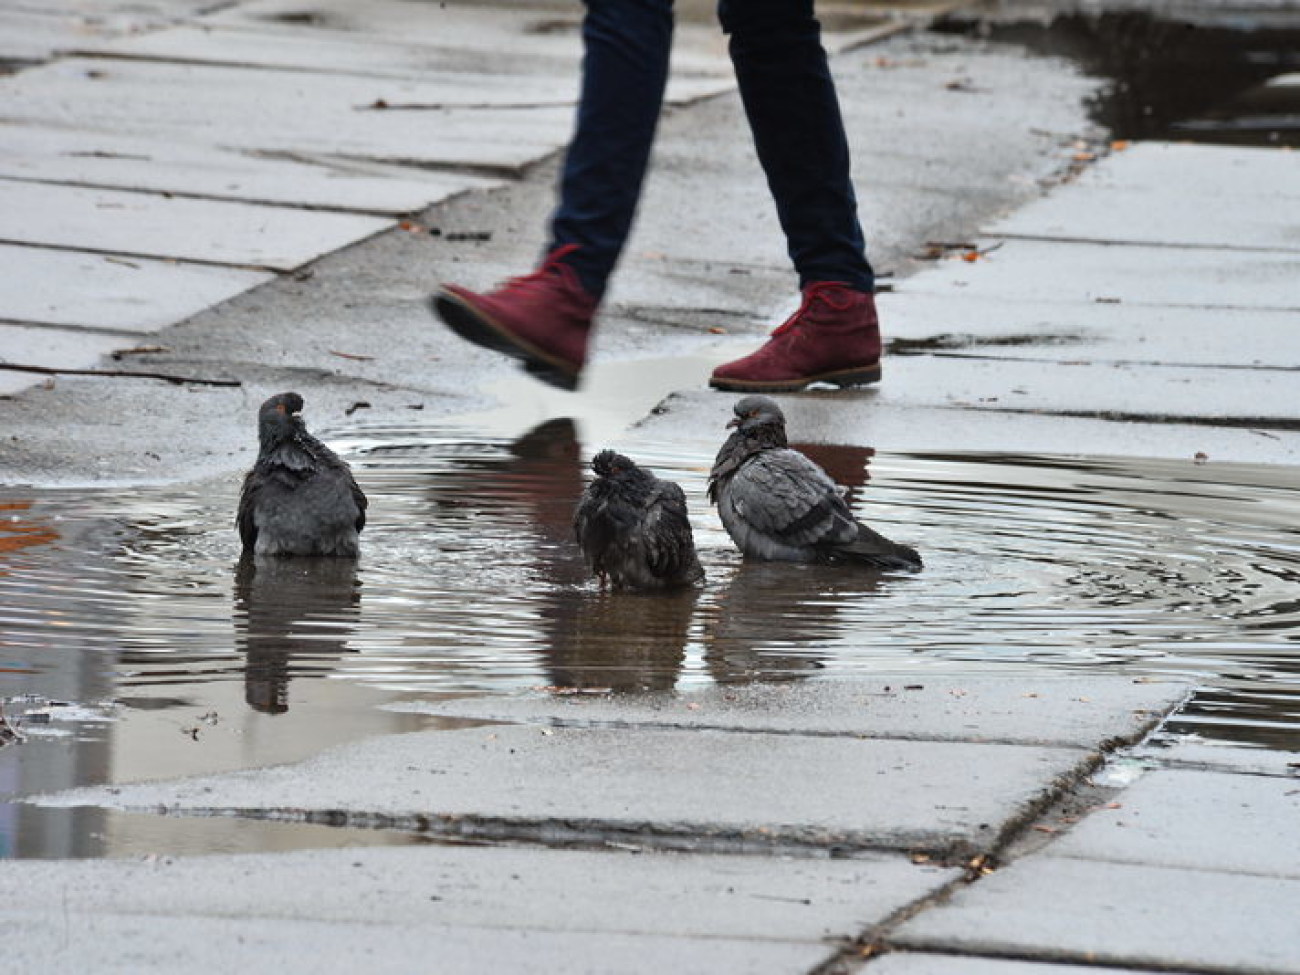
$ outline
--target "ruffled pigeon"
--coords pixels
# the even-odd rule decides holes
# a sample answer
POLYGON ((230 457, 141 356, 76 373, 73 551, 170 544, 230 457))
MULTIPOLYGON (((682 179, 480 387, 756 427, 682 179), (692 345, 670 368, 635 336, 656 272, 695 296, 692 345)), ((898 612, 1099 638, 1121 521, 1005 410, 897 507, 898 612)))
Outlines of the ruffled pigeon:
POLYGON ((271 396, 259 410, 260 451, 254 467, 246 474, 238 507, 237 524, 245 552, 260 555, 320 555, 357 556, 359 535, 366 521, 367 500, 344 461, 307 432, 300 415, 304 401, 298 393, 290 392, 271 396))
POLYGON ((784 415, 776 402, 766 396, 752 395, 740 399, 734 406, 735 417, 727 426, 735 429, 719 451, 709 478, 708 498, 717 504, 722 524, 746 557, 778 561, 821 562, 856 562, 883 569, 919 569, 923 561, 913 548, 893 542, 856 520, 838 486, 817 464, 787 444, 784 415))
POLYGON ((677 483, 661 480, 623 455, 605 449, 594 456, 591 466, 596 476, 587 486, 574 514, 574 532, 588 565, 604 585, 608 580, 615 589, 655 590, 687 587, 703 579, 704 573, 696 554, 683 491, 677 483))

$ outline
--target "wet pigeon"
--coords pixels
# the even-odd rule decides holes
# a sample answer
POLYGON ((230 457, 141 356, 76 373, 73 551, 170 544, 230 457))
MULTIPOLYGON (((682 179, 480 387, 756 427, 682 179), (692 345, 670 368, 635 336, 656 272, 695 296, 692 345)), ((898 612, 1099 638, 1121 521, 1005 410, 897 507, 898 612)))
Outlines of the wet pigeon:
POLYGON ((717 505, 722 524, 745 556, 767 560, 813 562, 856 562, 883 569, 919 569, 923 563, 915 549, 890 541, 855 519, 838 486, 817 464, 787 445, 784 415, 776 402, 766 396, 752 395, 740 399, 734 407, 735 417, 727 426, 735 429, 720 449, 709 477, 708 496, 717 505))
POLYGON ((588 484, 574 514, 574 530, 585 560, 604 585, 607 580, 617 589, 671 589, 689 586, 703 579, 704 573, 696 555, 683 490, 675 483, 661 480, 623 455, 604 449, 593 458, 592 467, 596 477, 588 484))
POLYGON ((238 508, 237 523, 245 552, 260 555, 358 555, 358 536, 365 523, 367 499, 355 481, 347 464, 307 432, 300 415, 304 400, 299 394, 291 392, 270 397, 259 410, 260 451, 255 465, 245 477, 238 508))

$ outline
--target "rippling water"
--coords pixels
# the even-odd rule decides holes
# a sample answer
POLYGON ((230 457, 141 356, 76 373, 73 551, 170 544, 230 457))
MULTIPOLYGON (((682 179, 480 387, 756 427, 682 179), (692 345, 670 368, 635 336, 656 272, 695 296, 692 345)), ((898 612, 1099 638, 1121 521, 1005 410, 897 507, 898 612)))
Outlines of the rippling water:
POLYGON ((627 441, 620 448, 685 488, 708 581, 702 592, 667 597, 603 594, 586 575, 571 539, 571 510, 584 482, 583 449, 569 420, 555 420, 514 441, 489 441, 449 428, 363 428, 334 443, 351 461, 372 502, 359 563, 298 559, 240 566, 233 517, 238 479, 190 490, 0 492, 0 701, 37 748, 0 750, 0 797, 77 784, 216 770, 295 759, 359 735, 429 727, 436 719, 386 711, 377 705, 413 697, 490 693, 539 686, 638 690, 719 681, 826 679, 918 668, 1057 667, 1190 675, 1204 687, 1174 729, 1243 743, 1300 749, 1300 477, 1280 468, 1000 455, 874 454, 867 448, 807 447, 851 493, 859 514, 889 536, 916 546, 927 560, 923 573, 883 575, 841 568, 741 563, 703 494, 714 446, 627 441))

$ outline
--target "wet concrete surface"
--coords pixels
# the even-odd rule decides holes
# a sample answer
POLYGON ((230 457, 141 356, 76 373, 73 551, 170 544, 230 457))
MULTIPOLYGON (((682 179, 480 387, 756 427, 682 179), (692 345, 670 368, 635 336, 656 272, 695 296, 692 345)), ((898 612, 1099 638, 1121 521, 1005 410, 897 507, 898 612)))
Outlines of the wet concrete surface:
MULTIPOLYGON (((731 95, 669 115, 634 243, 604 317, 590 386, 570 398, 543 390, 428 324, 422 300, 439 278, 482 286, 533 263, 554 177, 552 163, 494 191, 473 193, 145 340, 125 363, 242 383, 228 388, 66 378, 0 403, 9 433, 4 460, 6 488, 6 626, 18 636, 4 706, 25 742, 0 749, 9 796, 89 786, 84 807, 3 806, 20 856, 117 856, 119 860, 7 865, 0 881, 16 885, 0 924, 23 932, 17 964, 172 970, 200 944, 217 944, 248 967, 322 965, 404 971, 417 951, 474 972, 488 951, 539 970, 651 970, 844 971, 875 968, 1034 971, 1033 960, 1204 971, 1293 970, 1288 865, 1261 879, 1259 851, 1226 844, 1196 868, 1164 862, 1194 818, 1157 824, 1128 851, 1081 839, 1058 855, 1049 841, 1150 775, 1134 803, 1211 800, 1233 784, 1184 773, 1293 775, 1294 489, 1295 428, 1279 377, 1240 373, 1293 368, 1291 250, 1241 224, 1224 239, 1116 237, 1113 224, 1084 247, 1046 225, 985 236, 1003 214, 1096 163, 1085 211, 1154 154, 1107 153, 1081 102, 1098 87, 1064 63, 965 38, 902 37, 837 59, 888 324, 921 349, 941 336, 1045 336, 1040 342, 973 345, 890 359, 880 390, 790 398, 795 437, 845 446, 821 453, 870 519, 925 551, 928 569, 916 577, 783 576, 738 563, 699 496, 730 400, 699 390, 710 366, 752 346, 788 306, 792 286, 731 95), (355 571, 236 571, 229 516, 260 398, 290 386, 305 392, 313 420, 382 500, 355 571), (600 599, 568 549, 566 518, 588 452, 611 442, 686 484, 711 582, 693 601, 600 599), (920 738, 902 738, 907 722, 830 735, 761 715, 758 728, 710 726, 786 685, 827 728, 853 729, 863 709, 843 696, 876 681, 941 695, 920 738), (478 913, 414 915, 381 928, 320 919, 301 893, 320 886, 359 904, 369 882, 420 908, 477 903, 478 913), (712 878, 726 869, 750 870, 783 911, 826 910, 825 920, 755 936, 712 878), (717 908, 704 932, 683 928, 639 872, 650 859, 717 908), (309 820, 490 835, 494 846, 364 850, 366 842, 409 844, 409 830, 325 828, 309 820), (472 764, 475 753, 525 765, 528 802, 472 764), (166 804, 184 798, 204 818, 112 813, 133 795, 166 804), (1049 718, 1030 681, 1091 681, 1049 718), (977 682, 991 679, 1025 706, 999 730, 977 682), (811 864, 810 888, 850 887, 851 919, 801 887, 789 864, 811 864), (633 906, 610 925, 582 894, 604 882, 633 906), (525 900, 560 912, 510 913, 508 895, 525 862, 537 870, 525 900), (281 903, 271 920, 232 919, 229 894, 281 903), (344 843, 348 851, 170 859, 169 853, 298 849, 344 843), (1071 744, 1060 740, 1087 695, 1106 718, 1071 744), (1196 685, 1191 703, 1139 750, 1115 752, 1177 704, 1196 685), (869 781, 834 781, 847 768, 899 784, 915 818, 869 781), (491 883, 470 896, 456 872, 481 854, 491 883), (692 719, 668 728, 642 692, 657 691, 692 719), (194 899, 149 902, 169 867, 194 899), (692 860, 654 847, 708 842, 733 852, 692 860), (991 850, 961 870, 934 867, 935 854, 991 850), (462 804, 437 784, 454 770, 477 801, 462 804), (373 789, 342 804, 353 760, 373 789), (429 894, 392 865, 438 871, 429 894), (630 618, 649 640, 610 638, 630 618), (736 785, 711 803, 719 767, 736 785), (820 779, 810 774, 831 751, 843 758, 820 779), (976 693, 977 721, 952 708, 976 693), (697 788, 655 792, 656 776, 697 788), (550 723, 589 704, 590 719, 550 723), (1072 796, 1076 811, 1039 820, 1072 796), (1209 279, 1190 265, 1240 271, 1209 279), (758 779, 728 760, 743 751, 758 779), (1245 905, 1224 928, 1223 904, 1245 905)), ((1207 158, 1146 172, 1156 185, 1192 187, 1207 158)), ((1241 185, 1240 212, 1277 212, 1278 185, 1241 185)), ((1256 818, 1285 813, 1288 790, 1259 786, 1256 818)))

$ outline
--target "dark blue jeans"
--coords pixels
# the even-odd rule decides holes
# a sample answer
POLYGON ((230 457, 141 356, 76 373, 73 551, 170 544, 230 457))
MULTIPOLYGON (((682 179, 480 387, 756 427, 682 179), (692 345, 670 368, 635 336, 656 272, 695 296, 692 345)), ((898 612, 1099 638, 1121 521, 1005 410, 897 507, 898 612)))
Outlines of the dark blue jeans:
MULTIPOLYGON (((873 288, 873 272, 867 261, 850 172, 849 151, 838 100, 811 0, 719 0, 718 17, 730 39, 729 50, 750 129, 802 287, 817 281, 839 281, 868 292, 873 288)), ((561 179, 559 205, 552 219, 552 248, 575 243, 580 248, 565 258, 591 293, 601 295, 631 229, 663 101, 673 30, 673 0, 585 0, 583 81, 575 133, 568 150, 561 179)))

